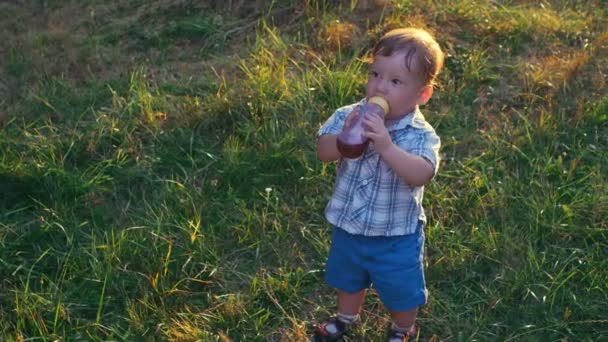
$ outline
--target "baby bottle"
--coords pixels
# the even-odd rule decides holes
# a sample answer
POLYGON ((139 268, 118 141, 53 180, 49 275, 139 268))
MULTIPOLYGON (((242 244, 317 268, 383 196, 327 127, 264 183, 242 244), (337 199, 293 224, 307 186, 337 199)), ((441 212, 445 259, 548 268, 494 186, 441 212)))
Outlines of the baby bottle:
POLYGON ((365 104, 358 106, 353 110, 358 112, 356 117, 353 120, 348 127, 345 126, 337 139, 337 147, 342 156, 349 158, 357 158, 365 151, 370 139, 362 135, 364 131, 363 122, 366 115, 377 115, 384 117, 389 110, 389 106, 386 100, 380 97, 371 97, 365 104))

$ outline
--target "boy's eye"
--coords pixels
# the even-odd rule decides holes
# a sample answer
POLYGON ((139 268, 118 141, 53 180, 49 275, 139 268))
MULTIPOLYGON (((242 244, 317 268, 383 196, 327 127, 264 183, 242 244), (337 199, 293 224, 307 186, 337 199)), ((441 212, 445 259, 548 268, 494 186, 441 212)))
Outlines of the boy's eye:
POLYGON ((375 78, 379 76, 378 72, 374 71, 372 71, 371 70, 370 75, 375 78))
POLYGON ((391 82, 395 85, 400 85, 403 83, 398 79, 393 79, 391 82))

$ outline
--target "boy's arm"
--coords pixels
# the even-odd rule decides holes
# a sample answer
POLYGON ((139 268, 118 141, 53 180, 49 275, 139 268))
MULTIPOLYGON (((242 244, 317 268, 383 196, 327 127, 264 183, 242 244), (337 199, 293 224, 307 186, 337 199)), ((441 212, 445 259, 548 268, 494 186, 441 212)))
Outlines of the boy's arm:
POLYGON ((391 137, 384 124, 384 120, 377 116, 370 116, 365 119, 364 124, 366 127, 365 135, 373 140, 375 150, 394 172, 407 183, 414 186, 421 186, 429 182, 433 177, 437 169, 436 163, 438 162, 437 153, 439 149, 440 142, 439 138, 433 133, 425 132, 422 140, 414 150, 418 152, 417 154, 411 153, 402 149, 392 141, 391 137))
POLYGON ((430 161, 424 158, 411 153, 406 152, 393 143, 391 143, 384 149, 378 152, 383 160, 390 166, 393 171, 407 183, 414 186, 421 186, 429 182, 433 178, 434 172, 434 168, 430 161))
POLYGON ((317 155, 319 159, 325 162, 331 162, 340 159, 341 155, 337 148, 337 135, 329 134, 324 134, 319 137, 317 141, 317 155))

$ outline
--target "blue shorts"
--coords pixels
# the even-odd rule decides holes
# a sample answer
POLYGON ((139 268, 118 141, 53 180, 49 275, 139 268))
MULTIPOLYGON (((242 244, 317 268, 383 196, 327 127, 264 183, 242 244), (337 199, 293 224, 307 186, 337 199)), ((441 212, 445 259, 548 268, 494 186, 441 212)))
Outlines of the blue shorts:
POLYGON ((332 241, 325 271, 325 279, 328 284, 347 293, 355 293, 373 285, 385 306, 392 311, 406 311, 417 308, 427 302, 428 293, 426 289, 423 270, 423 255, 424 237, 422 222, 414 234, 392 237, 373 237, 349 234, 342 229, 334 227, 332 233, 332 241))

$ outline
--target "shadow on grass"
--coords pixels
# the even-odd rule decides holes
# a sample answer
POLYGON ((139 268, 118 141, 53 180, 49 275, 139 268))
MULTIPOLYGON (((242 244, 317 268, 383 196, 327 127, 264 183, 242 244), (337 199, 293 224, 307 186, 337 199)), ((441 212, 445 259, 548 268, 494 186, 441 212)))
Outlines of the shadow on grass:
POLYGON ((44 203, 74 201, 86 193, 86 185, 81 182, 78 177, 71 176, 63 170, 52 169, 39 174, 21 175, 23 176, 10 173, 0 173, 0 192, 2 195, 0 198, 0 207, 4 210, 13 210, 29 206, 37 202, 44 203))
POLYGON ((26 206, 32 202, 28 199, 39 198, 45 195, 41 188, 41 181, 38 177, 26 176, 21 177, 13 174, 3 173, 0 176, 0 192, 2 195, 0 198, 0 208, 6 209, 10 210, 25 206, 26 206))

